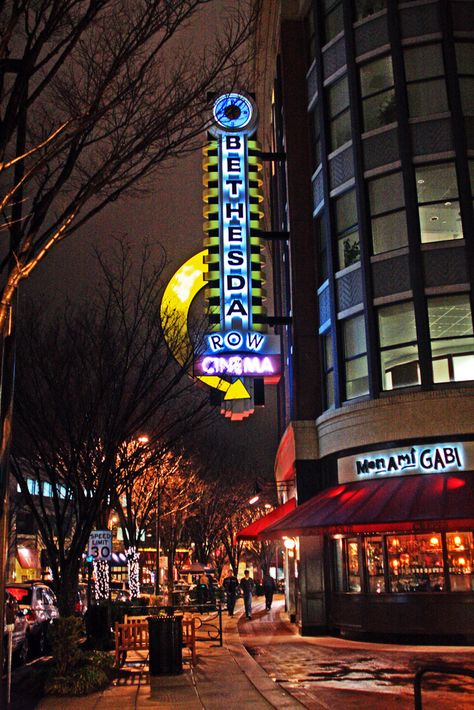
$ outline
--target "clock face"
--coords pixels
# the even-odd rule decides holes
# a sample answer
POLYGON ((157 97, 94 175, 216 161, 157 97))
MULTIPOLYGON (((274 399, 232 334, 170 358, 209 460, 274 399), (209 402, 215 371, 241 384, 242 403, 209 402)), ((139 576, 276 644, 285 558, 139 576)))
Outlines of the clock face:
POLYGON ((213 115, 218 129, 228 132, 247 132, 254 128, 256 111, 251 100, 242 94, 236 93, 229 93, 219 97, 214 104, 213 111, 213 115))

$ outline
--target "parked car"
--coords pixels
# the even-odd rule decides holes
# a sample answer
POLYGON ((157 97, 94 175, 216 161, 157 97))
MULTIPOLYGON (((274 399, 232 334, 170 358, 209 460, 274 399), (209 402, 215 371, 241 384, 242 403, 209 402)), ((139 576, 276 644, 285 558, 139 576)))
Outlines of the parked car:
POLYGON ((47 644, 47 630, 50 623, 59 616, 56 598, 50 587, 41 582, 33 581, 19 583, 11 583, 6 585, 6 589, 16 600, 20 608, 24 613, 29 626, 28 631, 32 645, 37 654, 44 655, 47 644))
MULTIPOLYGON (((5 652, 7 648, 7 624, 13 625, 12 640, 12 652, 14 659, 20 663, 24 663, 28 657, 30 637, 29 636, 29 625, 24 613, 20 609, 17 600, 9 592, 5 592, 5 619, 3 640, 5 652)), ((6 662, 6 651, 3 658, 6 662)))

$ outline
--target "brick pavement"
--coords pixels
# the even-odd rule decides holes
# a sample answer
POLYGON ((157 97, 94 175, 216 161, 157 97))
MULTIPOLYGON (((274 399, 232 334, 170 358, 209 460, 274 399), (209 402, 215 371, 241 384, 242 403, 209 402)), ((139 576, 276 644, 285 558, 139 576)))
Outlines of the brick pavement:
MULTIPOLYGON (((275 682, 288 691, 306 707, 312 709, 329 708, 333 710, 371 710, 414 709, 413 680, 417 668, 426 664, 459 665, 474 669, 474 647, 416 646, 359 642, 329 637, 308 638, 296 635, 294 627, 287 624, 282 604, 279 600, 269 614, 265 612, 262 604, 255 605, 252 621, 240 620, 238 627, 242 641, 251 655, 275 682)), ((423 697, 424 707, 443 710, 461 710, 474 708, 474 680, 466 677, 428 675, 423 682, 423 697)))
MULTIPOLYGON (((79 698, 45 698, 39 704, 20 708, 24 710, 132 710, 140 709, 183 710, 240 710, 248 706, 255 710, 299 710, 303 707, 314 710, 413 710, 412 682, 416 667, 421 663, 434 662, 463 664, 474 669, 474 647, 415 647, 357 642, 329 637, 303 638, 298 635, 295 626, 288 623, 281 598, 277 598, 271 612, 265 612, 263 602, 256 599, 252 621, 243 618, 240 600, 234 618, 224 617, 225 641, 223 649, 215 642, 198 642, 198 664, 192 671, 186 663, 184 674, 149 679, 145 655, 136 658, 137 664, 129 667, 111 687, 102 692, 79 698)), ((432 710, 466 710, 474 708, 474 681, 458 677, 447 682, 432 675, 424 681, 423 707, 432 710)))

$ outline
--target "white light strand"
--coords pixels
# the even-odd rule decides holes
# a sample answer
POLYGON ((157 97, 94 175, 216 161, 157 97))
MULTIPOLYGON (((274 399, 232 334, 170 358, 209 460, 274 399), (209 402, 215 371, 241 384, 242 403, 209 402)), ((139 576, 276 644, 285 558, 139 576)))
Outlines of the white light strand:
POLYGON ((109 599, 110 591, 110 569, 109 562, 105 560, 93 560, 93 567, 95 583, 95 597, 97 601, 109 599))
POLYGON ((130 594, 132 598, 136 598, 140 596, 139 558, 140 556, 136 548, 132 546, 133 547, 126 548, 125 553, 127 558, 128 580, 130 594))

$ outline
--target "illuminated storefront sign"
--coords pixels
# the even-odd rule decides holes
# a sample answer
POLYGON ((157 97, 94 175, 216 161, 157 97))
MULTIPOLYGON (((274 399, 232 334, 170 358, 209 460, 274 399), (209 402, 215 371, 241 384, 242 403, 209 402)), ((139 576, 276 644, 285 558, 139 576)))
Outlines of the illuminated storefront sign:
POLYGON ((413 445, 405 448, 391 449, 343 458, 338 461, 338 479, 340 483, 373 478, 453 471, 457 470, 464 471, 474 466, 474 443, 470 442, 463 443, 444 443, 424 445, 413 445))
POLYGON ((205 186, 205 245, 209 250, 206 294, 209 304, 211 332, 206 334, 203 345, 196 355, 194 369, 196 375, 220 374, 235 377, 262 377, 268 382, 276 382, 281 373, 280 337, 267 334, 264 300, 262 243, 261 238, 262 166, 259 145, 250 137, 256 129, 257 115, 255 104, 251 98, 242 93, 229 93, 218 98, 214 104, 211 134, 215 139, 207 145, 204 152, 205 186))

